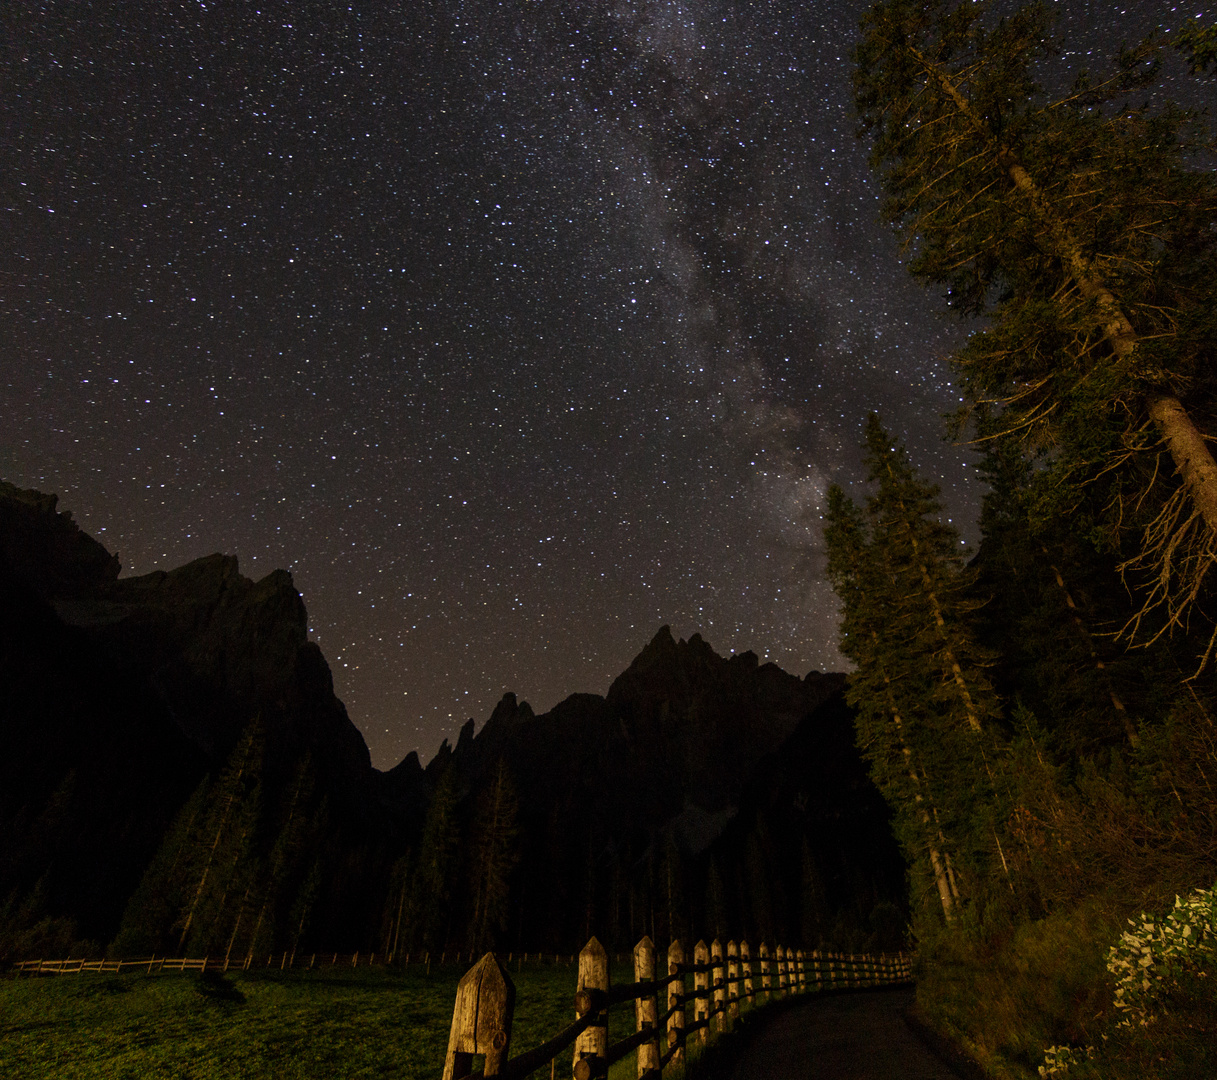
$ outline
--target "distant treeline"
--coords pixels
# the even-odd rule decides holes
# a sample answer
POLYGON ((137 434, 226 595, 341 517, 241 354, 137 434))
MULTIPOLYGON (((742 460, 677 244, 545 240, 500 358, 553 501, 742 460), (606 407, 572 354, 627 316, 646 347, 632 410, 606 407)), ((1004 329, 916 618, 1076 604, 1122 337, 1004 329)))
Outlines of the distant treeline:
MULTIPOLYGON (((672 820, 647 818, 647 806, 626 823, 604 820, 604 799, 613 777, 581 769, 568 810, 543 778, 557 763, 533 761, 529 732, 548 723, 509 701, 521 714, 487 729, 485 754, 468 732, 454 752, 446 746, 423 778, 431 788, 414 840, 390 862, 381 849, 375 901, 365 905, 376 921, 348 928, 347 939, 383 957, 497 950, 565 952, 589 928, 616 949, 644 934, 688 938, 742 935, 822 947, 898 949, 904 940, 903 869, 891 838, 887 809, 865 777, 852 741, 850 715, 834 685, 816 692, 823 700, 782 744, 782 752, 761 759, 737 806, 717 815, 689 808, 672 820), (515 769, 530 770, 531 798, 521 798, 515 769)), ((131 899, 110 950, 112 955, 215 955, 236 966, 256 955, 309 953, 331 948, 332 928, 314 925, 313 912, 353 857, 330 820, 308 756, 273 784, 267 782, 264 732, 255 718, 215 777, 206 777, 180 811, 131 899)), ((721 666, 729 664, 698 643, 676 643, 663 631, 655 648, 679 656, 690 651, 721 666)), ((657 802, 679 809, 686 795, 660 792, 657 802)), ((734 664, 744 679, 755 676, 757 664, 734 664)))

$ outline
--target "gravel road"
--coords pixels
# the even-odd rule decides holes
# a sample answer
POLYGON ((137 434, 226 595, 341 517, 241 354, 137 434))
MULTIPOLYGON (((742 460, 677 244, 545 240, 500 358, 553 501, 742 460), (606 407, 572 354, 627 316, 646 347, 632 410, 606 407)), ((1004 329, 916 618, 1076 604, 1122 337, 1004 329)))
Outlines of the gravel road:
POLYGON ((781 1012, 755 1034, 715 1080, 959 1080, 960 1075, 935 1055, 912 1031, 901 1015, 914 999, 912 989, 832 995, 814 999, 781 1012))

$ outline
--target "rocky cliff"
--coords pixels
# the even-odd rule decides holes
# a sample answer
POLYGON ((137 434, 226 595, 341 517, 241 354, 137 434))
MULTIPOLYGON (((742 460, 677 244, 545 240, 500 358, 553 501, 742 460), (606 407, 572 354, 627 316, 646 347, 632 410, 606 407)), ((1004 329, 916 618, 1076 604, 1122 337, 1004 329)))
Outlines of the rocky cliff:
POLYGON ((663 626, 604 696, 577 693, 541 716, 508 693, 479 732, 469 720, 454 747, 444 744, 425 770, 430 786, 449 771, 466 811, 466 830, 475 828, 473 807, 500 761, 506 764, 519 792, 519 859, 507 925, 514 939, 557 949, 588 936, 589 927, 622 948, 648 931, 662 940, 675 936, 751 933, 816 943, 844 917, 856 939, 877 903, 902 904, 905 869, 890 833, 888 809, 869 780, 853 741, 852 715, 843 700, 844 677, 813 672, 801 679, 748 653, 721 657, 698 635, 679 641, 663 626))
MULTIPOLYGON (((882 804, 856 752, 840 675, 792 675, 748 652, 723 658, 698 635, 677 641, 664 626, 604 694, 574 694, 542 716, 507 693, 479 731, 472 720, 423 767, 415 753, 384 774, 371 768, 366 743, 335 696, 327 662, 308 637, 305 607, 288 574, 279 570, 256 582, 242 576, 235 558, 216 554, 170 571, 122 579, 117 559, 56 508, 55 497, 0 484, 0 906, 0 948, 46 951, 80 937, 119 941, 134 951, 181 946, 182 896, 195 896, 188 862, 222 848, 244 897, 255 896, 275 946, 383 950, 390 926, 401 939, 461 947, 472 916, 482 796, 504 768, 518 797, 506 883, 493 933, 506 947, 571 949, 594 933, 623 948, 647 931, 658 939, 719 932, 814 940, 846 915, 863 931, 872 907, 902 895, 903 871, 882 804), (452 820, 424 831, 442 786, 452 820), (403 934, 393 918, 409 909, 428 929, 403 934)), ((209 931, 193 922, 196 949, 252 923, 232 907, 237 890, 214 882, 209 931)))
POLYGON ((306 610, 289 574, 279 570, 256 582, 240 575, 236 558, 215 554, 169 572, 120 579, 118 560, 56 508, 56 497, 0 484, 0 858, 0 897, 21 897, 41 914, 75 920, 78 934, 103 940, 113 934, 127 899, 178 809, 205 774, 217 772, 253 718, 265 729, 264 785, 270 798, 307 754, 337 827, 362 839, 394 831, 394 809, 376 797, 367 746, 334 693, 329 669, 318 647, 307 640, 306 610))

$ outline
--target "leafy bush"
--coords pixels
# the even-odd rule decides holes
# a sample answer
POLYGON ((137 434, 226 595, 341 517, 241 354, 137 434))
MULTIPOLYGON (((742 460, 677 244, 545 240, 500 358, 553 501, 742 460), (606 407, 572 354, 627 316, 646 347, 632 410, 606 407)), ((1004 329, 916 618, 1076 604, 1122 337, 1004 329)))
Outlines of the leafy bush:
POLYGON ((1098 1045, 1048 1047, 1038 1071, 1042 1078, 1064 1077, 1175 1076, 1199 1075, 1210 1062, 1216 1012, 1212 977, 1217 960, 1217 886, 1207 889, 1195 889, 1186 899, 1176 896, 1173 910, 1162 919, 1142 913, 1108 950, 1106 968, 1116 981, 1108 1029, 1099 1031, 1098 1045))
POLYGON ((1169 996, 1179 994, 1187 977, 1208 978, 1217 959, 1217 885, 1209 889, 1195 889, 1186 900, 1176 896, 1174 910, 1160 921, 1142 913, 1140 921, 1128 920, 1134 931, 1124 931, 1119 941, 1110 949, 1106 968, 1118 978, 1114 1005, 1126 1015, 1119 1026, 1129 1026, 1134 1020, 1143 1027, 1155 1018, 1155 1009, 1164 1008, 1169 996))

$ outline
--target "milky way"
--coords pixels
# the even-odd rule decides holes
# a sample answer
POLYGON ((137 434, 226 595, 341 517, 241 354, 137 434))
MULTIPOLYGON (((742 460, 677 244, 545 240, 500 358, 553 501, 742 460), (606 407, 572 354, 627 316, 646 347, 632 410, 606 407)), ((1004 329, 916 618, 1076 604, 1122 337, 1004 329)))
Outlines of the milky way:
MULTIPOLYGON (((51 492, 136 575, 218 551, 235 553, 249 577, 290 568, 342 697, 382 768, 417 747, 425 758, 470 715, 481 721, 506 689, 545 709, 574 690, 601 692, 663 622, 685 637, 698 630, 721 652, 750 648, 795 672, 838 666, 835 601, 821 574, 819 510, 828 482, 857 483, 864 417, 875 408, 943 487, 949 513, 972 541, 980 489, 967 451, 942 442, 940 416, 958 406, 945 356, 968 332, 903 271, 850 110, 850 57, 860 4, 499 2, 396 4, 9 4, 4 20, 2 176, 6 239, 0 259, 0 477, 51 492)), ((1063 4, 1079 34, 1119 25, 1138 37, 1160 5, 1063 4)))

